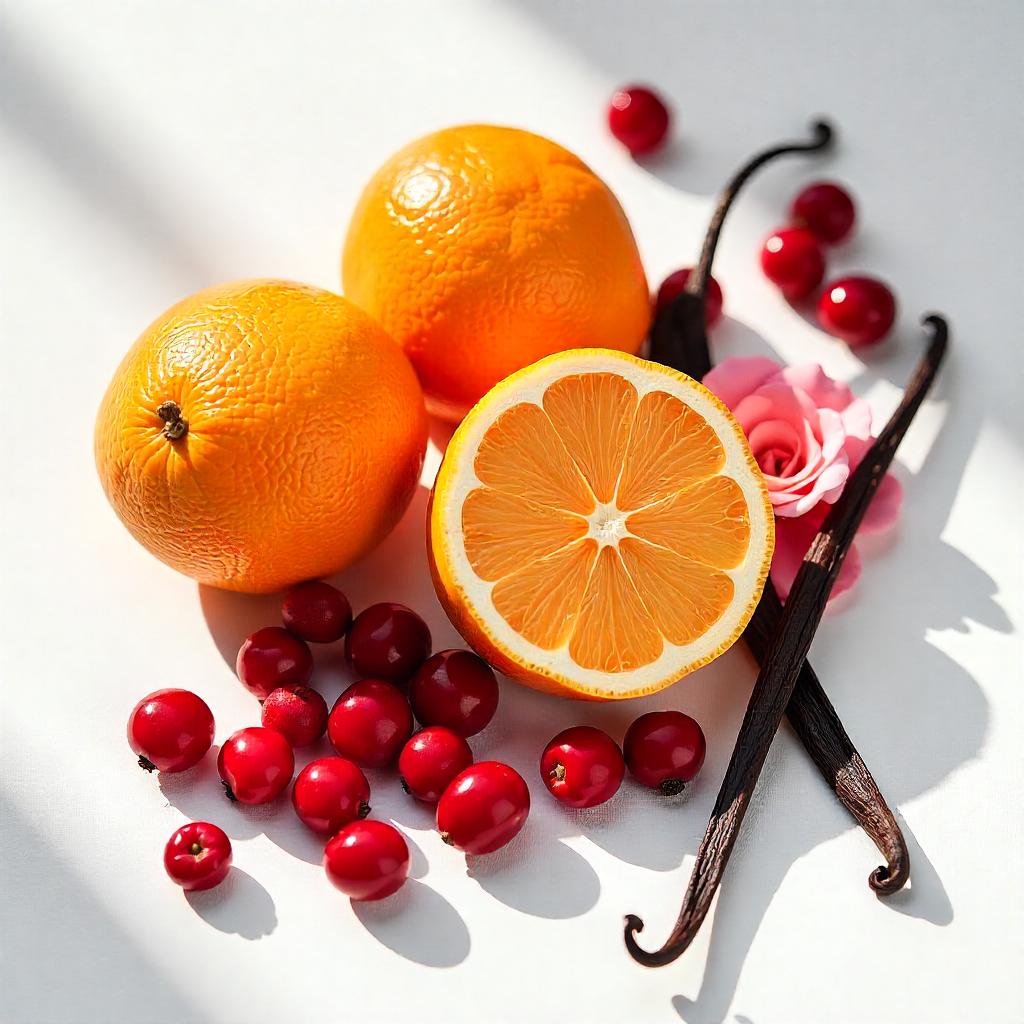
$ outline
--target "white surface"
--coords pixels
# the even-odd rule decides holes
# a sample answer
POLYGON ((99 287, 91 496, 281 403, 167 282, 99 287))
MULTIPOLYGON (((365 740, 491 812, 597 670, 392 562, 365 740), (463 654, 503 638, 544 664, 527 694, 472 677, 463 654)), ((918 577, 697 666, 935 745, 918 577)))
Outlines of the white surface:
MULTIPOLYGON (((1019 966, 1022 943, 1021 743, 1022 487, 1019 116, 1024 10, 1016 3, 703 4, 515 1, 471 3, 7 2, 0 18, 3 197, 2 700, 3 902, 0 1016, 6 1021, 483 1021, 1009 1022, 1024 1018, 1019 966), (159 684, 195 687, 213 706, 220 739, 255 716, 227 663, 247 629, 274 619, 273 603, 198 591, 136 546, 105 504, 91 464, 92 415, 113 367, 143 325, 177 298, 219 279, 278 274, 333 287, 346 217, 365 177, 397 145, 436 126, 475 119, 520 124, 553 136, 584 156, 617 190, 634 224, 652 281, 694 256, 714 188, 756 146, 797 132, 819 110, 836 118, 843 146, 829 162, 788 161, 759 178, 728 224, 718 266, 732 320, 714 335, 718 354, 767 343, 788 360, 817 359, 888 413, 919 349, 916 315, 937 306, 951 317, 955 347, 939 389, 901 451, 908 498, 899 534, 870 553, 854 600, 824 623, 812 659, 878 780, 903 817, 914 860, 913 889, 884 905, 869 894, 865 878, 877 861, 786 730, 775 744, 711 924, 677 964, 651 973, 628 960, 619 935, 624 912, 640 912, 653 945, 669 928, 730 751, 754 670, 740 649, 659 698, 628 706, 576 706, 506 686, 498 718, 476 748, 520 767, 534 789, 534 812, 521 841, 469 871, 389 779, 373 779, 375 812, 396 818, 413 842, 415 881, 389 904, 354 909, 325 883, 315 844, 284 805, 270 812, 229 808, 217 792, 210 758, 196 777, 160 781, 135 770, 122 731, 132 702, 159 684), (872 269, 896 282, 903 309, 897 340, 863 365, 792 312, 758 275, 755 248, 799 183, 825 172, 851 182, 862 204, 862 231, 833 266, 872 269), (637 712, 664 705, 694 712, 711 735, 711 758, 687 805, 670 809, 629 785, 605 811, 565 814, 541 791, 533 764, 543 741, 559 727, 583 720, 620 732, 637 712), (601 116, 612 87, 638 76, 658 84, 678 105, 678 145, 650 168, 636 166, 606 137, 601 116), (217 819, 235 839, 237 871, 222 890, 188 900, 162 877, 161 846, 174 827, 194 816, 217 819)), ((389 596, 425 610, 441 647, 457 640, 433 599, 422 560, 423 491, 396 534, 343 580, 357 606, 389 596)), ((336 664, 322 666, 323 690, 332 698, 344 678, 336 664)))

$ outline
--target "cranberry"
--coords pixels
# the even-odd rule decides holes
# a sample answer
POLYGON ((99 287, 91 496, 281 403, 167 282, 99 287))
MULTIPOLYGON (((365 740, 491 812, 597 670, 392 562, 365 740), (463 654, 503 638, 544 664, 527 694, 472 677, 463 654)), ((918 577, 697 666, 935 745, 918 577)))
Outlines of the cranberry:
POLYGON ((468 767, 452 781, 442 795, 437 808, 437 827, 444 842, 468 854, 487 854, 505 845, 519 833, 527 818, 530 806, 529 790, 523 778, 508 765, 494 761, 485 761, 468 767))
POLYGON ((399 757, 398 766, 403 787, 411 795, 423 801, 436 803, 450 782, 461 772, 472 764, 473 755, 465 739, 449 729, 437 726, 427 728, 412 736, 404 746, 399 757))
POLYGON ((385 602, 368 607, 356 617, 347 636, 345 645, 346 655, 357 672, 364 676, 395 682, 406 682, 430 654, 431 638, 427 625, 419 615, 404 605, 385 602))
POLYGON ((776 285, 787 299, 794 301, 807 297, 818 285, 824 276, 825 262, 818 241, 809 229, 801 227, 784 227, 776 230, 764 242, 761 254, 761 266, 766 277, 776 285))
POLYGON ((635 720, 628 729, 623 744, 626 764, 634 778, 644 786, 659 789, 666 795, 675 795, 700 772, 706 753, 706 741, 699 724, 692 718, 678 711, 661 711, 646 714, 635 720))
POLYGON ((187 891, 199 891, 209 889, 221 883, 229 872, 232 861, 232 848, 228 836, 216 825, 206 822, 193 822, 180 827, 170 838, 165 846, 164 863, 167 874, 175 883, 187 891))
POLYGON ((312 830, 324 835, 333 835, 342 827, 366 816, 371 811, 368 803, 370 792, 369 785, 361 770, 352 762, 342 757, 326 757, 311 762, 299 773, 292 790, 293 805, 299 818, 312 830))
POLYGON ((210 748, 214 735, 214 719, 209 707, 199 696, 187 690, 170 688, 156 691, 141 700, 132 711, 127 724, 127 735, 131 749, 138 757, 140 766, 151 772, 155 769, 169 773, 185 771, 199 762, 210 748))
POLYGON ((651 152, 660 146, 669 130, 670 114, 665 104, 658 95, 648 88, 634 85, 616 91, 611 100, 608 112, 608 124, 613 136, 628 148, 634 157, 651 152))
POLYGON ((236 661, 236 672, 242 684, 261 700, 266 699, 273 690, 281 686, 292 685, 306 685, 310 680, 313 669, 312 653, 306 643, 281 627, 263 627, 247 638, 240 647, 236 661))
MULTIPOLYGON (((658 290, 656 301, 656 314, 660 314, 669 305, 683 292, 693 268, 683 268, 672 273, 665 278, 658 290)), ((705 306, 705 326, 709 328, 721 318, 724 300, 722 289, 716 280, 709 275, 705 306)))
POLYGON ((876 343, 890 331, 896 316, 896 303, 893 293, 883 282, 867 276, 851 276, 836 280, 827 285, 819 301, 817 312, 819 323, 829 333, 844 340, 852 347, 876 343))
POLYGON ((561 802, 576 808, 593 807, 610 799, 619 790, 625 770, 623 755, 617 744, 603 731, 586 725, 567 729, 555 736, 546 746, 541 756, 540 767, 541 776, 549 791, 561 802))
POLYGON ((390 824, 373 820, 354 822, 344 827, 327 843, 324 854, 324 864, 328 877, 334 886, 355 901, 368 901, 382 899, 395 893, 405 883, 409 868, 409 851, 404 837, 390 824))
POLYGON ((327 643, 339 640, 348 629, 352 621, 352 611, 349 601, 340 590, 322 581, 309 581, 291 588, 285 595, 282 602, 282 619, 289 631, 308 642, 327 643))
POLYGON ((408 692, 414 715, 422 724, 444 726, 464 737, 472 736, 481 731, 492 719, 497 707, 499 695, 497 680, 493 671, 487 663, 470 651, 453 649, 439 652, 426 661, 413 678, 408 692))
POLYGON ((282 734, 293 748, 311 745, 323 736, 328 718, 328 709, 324 698, 316 691, 306 686, 286 686, 273 690, 263 704, 261 717, 262 725, 275 730, 282 734))
POLYGON ((848 237, 854 226, 856 214, 853 200, 847 191, 836 183, 824 181, 809 184, 796 196, 791 207, 791 215, 795 223, 805 226, 823 243, 836 244, 848 237))
POLYGON ((391 764, 412 732, 413 724, 411 711, 404 695, 392 684, 383 680, 367 679, 355 683, 343 692, 331 711, 327 725, 329 740, 339 755, 349 758, 363 768, 381 768, 391 764))
POLYGON ((294 769, 294 755, 288 742, 277 730, 261 727, 249 727, 237 731, 222 745, 218 758, 218 770, 229 799, 250 805, 269 803, 284 791, 291 779, 294 769))

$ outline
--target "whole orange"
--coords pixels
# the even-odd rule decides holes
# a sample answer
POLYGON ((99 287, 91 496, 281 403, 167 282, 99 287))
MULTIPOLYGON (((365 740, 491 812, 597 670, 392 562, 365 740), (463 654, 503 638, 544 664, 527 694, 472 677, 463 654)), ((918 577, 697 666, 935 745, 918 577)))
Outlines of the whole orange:
POLYGON ((265 592, 338 571, 379 542, 397 522, 415 492, 425 450, 427 424, 421 390, 407 358, 376 322, 341 296, 310 286, 273 279, 224 284, 199 292, 172 307, 143 332, 120 365, 100 406, 95 435, 95 455, 101 482, 112 505, 136 539, 167 564, 202 583, 238 591, 265 592))
POLYGON ((457 422, 497 381, 547 355, 581 345, 637 352, 651 320, 649 292, 635 240, 622 209, 612 192, 582 161, 556 143, 526 131, 486 124, 448 128, 417 140, 393 156, 376 172, 361 196, 349 226, 342 259, 344 293, 379 321, 406 351, 418 373, 430 412, 457 422))

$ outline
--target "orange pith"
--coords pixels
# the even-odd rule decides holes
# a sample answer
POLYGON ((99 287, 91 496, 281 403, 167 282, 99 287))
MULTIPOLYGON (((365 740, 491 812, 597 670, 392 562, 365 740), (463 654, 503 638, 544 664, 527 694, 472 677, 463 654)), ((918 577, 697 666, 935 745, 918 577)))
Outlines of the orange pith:
POLYGON ((656 390, 640 399, 633 384, 611 373, 595 373, 563 377, 544 392, 542 406, 524 403, 503 412, 485 435, 473 465, 481 486, 469 492, 461 514, 470 564, 480 577, 495 582, 493 605, 514 630, 541 647, 554 648, 568 641, 573 659, 583 667, 614 672, 650 664, 662 653, 664 641, 685 644, 718 620, 734 593, 731 579, 718 570, 735 567, 746 552, 751 532, 742 496, 735 482, 716 475, 726 461, 723 447, 705 421, 673 396, 656 390), (695 514, 686 518, 676 513, 684 505, 695 514))

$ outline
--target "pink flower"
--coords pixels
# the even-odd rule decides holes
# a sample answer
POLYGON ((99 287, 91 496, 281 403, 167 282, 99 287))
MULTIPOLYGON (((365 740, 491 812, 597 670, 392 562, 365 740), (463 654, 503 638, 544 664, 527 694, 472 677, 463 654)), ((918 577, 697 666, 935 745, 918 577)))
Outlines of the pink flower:
MULTIPOLYGON (((782 599, 786 598, 809 544, 871 442, 871 408, 864 400, 856 398, 845 384, 829 378, 817 364, 783 367, 768 358, 728 358, 705 375, 704 382, 733 411, 744 431, 766 481, 776 520, 776 546, 771 575, 782 599)), ((890 475, 884 480, 860 529, 871 533, 890 527, 898 517, 903 492, 897 480, 890 475)), ((831 596, 835 597, 851 587, 860 573, 860 558, 855 546, 850 550, 831 596)))

